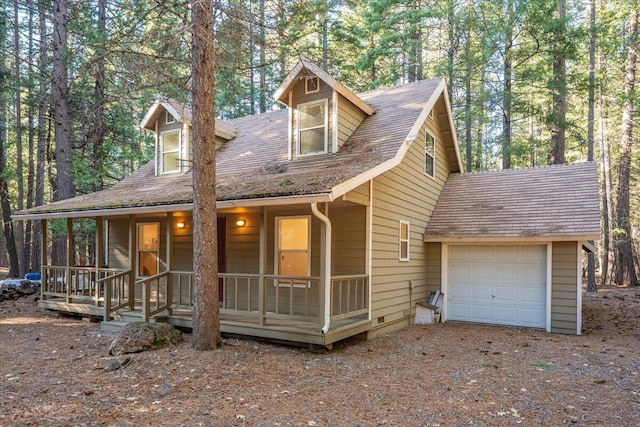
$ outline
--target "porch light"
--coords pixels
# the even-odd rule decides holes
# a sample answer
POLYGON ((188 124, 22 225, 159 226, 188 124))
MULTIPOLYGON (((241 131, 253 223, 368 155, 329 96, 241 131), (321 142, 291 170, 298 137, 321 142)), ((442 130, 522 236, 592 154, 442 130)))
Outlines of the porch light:
POLYGON ((176 227, 179 229, 184 229, 186 227, 186 223, 182 221, 176 223, 176 227))
POLYGON ((236 226, 240 227, 244 227, 246 225, 246 221, 243 219, 239 219, 235 221, 236 225, 236 226))

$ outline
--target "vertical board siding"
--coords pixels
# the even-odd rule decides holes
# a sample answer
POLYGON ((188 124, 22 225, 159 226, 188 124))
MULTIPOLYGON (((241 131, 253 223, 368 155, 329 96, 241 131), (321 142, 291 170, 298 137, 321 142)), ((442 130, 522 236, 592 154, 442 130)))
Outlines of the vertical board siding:
POLYGON ((341 95, 338 95, 338 148, 340 148, 362 122, 366 116, 366 114, 351 102, 341 95))
POLYGON ((551 332, 557 333, 576 334, 577 322, 577 280, 578 280, 576 268, 578 255, 577 250, 577 242, 553 242, 552 247, 552 284, 551 307, 551 332))
MULTIPOLYGON (((389 322, 402 320, 414 312, 416 302, 428 297, 430 292, 440 288, 441 264, 440 243, 427 244, 423 243, 423 234, 430 216, 450 171, 449 162, 438 122, 427 118, 417 138, 411 145, 400 165, 374 179, 373 185, 372 300, 372 318, 374 322, 374 330, 389 331, 389 322), (424 174, 424 147, 425 133, 427 129, 436 137, 435 179, 424 174), (399 261, 399 220, 409 221, 410 225, 410 261, 399 261), (409 287, 410 280, 413 284, 413 290, 409 287)), ((398 323, 398 328, 406 323, 398 323)))

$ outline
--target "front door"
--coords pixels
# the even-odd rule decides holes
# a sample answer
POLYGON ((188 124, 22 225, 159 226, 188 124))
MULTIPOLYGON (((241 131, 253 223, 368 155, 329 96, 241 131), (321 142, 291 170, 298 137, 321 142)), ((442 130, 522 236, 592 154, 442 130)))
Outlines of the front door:
POLYGON ((282 276, 310 276, 310 216, 297 216, 295 217, 276 217, 276 274, 282 276))
POLYGON ((158 272, 159 238, 159 223, 155 222, 156 223, 139 223, 137 226, 137 242, 138 268, 137 277, 146 277, 156 275, 158 272))

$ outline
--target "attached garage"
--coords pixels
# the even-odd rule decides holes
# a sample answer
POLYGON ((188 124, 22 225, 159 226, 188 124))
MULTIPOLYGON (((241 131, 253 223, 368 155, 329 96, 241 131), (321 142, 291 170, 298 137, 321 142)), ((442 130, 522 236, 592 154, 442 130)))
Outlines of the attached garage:
POLYGON ((445 286, 445 294, 448 295, 446 311, 448 320, 542 328, 546 326, 546 299, 547 278, 546 245, 450 245, 448 251, 448 282, 445 286))
POLYGON ((581 334, 582 312, 582 252, 593 247, 588 242, 599 238, 599 214, 596 164, 585 163, 477 173, 450 174, 423 234, 423 240, 429 249, 429 273, 425 280, 434 288, 439 284, 444 296, 442 320, 541 328, 554 333, 581 334))

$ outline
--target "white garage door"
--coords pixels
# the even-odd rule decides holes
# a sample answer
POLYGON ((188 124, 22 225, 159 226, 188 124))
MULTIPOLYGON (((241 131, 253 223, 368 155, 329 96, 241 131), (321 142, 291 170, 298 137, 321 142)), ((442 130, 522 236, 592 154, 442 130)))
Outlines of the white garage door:
POLYGON ((545 308, 546 304, 546 246, 532 245, 514 246, 492 245, 469 245, 463 246, 451 245, 449 249, 448 274, 447 319, 452 320, 544 328, 546 324, 545 308))

